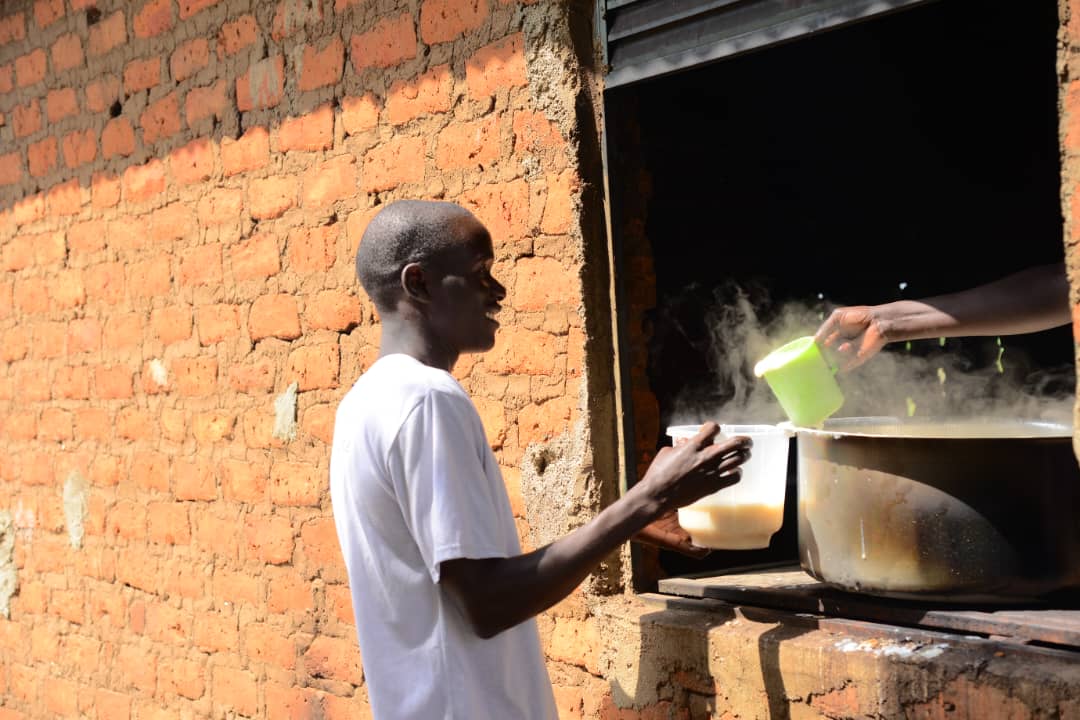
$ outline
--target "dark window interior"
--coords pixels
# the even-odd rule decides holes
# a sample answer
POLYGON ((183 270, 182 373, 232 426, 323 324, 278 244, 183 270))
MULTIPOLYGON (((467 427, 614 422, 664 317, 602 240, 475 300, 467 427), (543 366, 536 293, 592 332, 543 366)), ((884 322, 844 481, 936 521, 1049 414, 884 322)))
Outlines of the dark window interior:
MULTIPOLYGON (((608 123, 619 123, 620 108, 634 108, 641 150, 617 159, 622 166, 645 171, 651 184, 645 224, 654 257, 658 304, 651 317, 648 378, 660 406, 660 428, 677 419, 677 403, 689 395, 721 407, 731 393, 730 383, 715 373, 707 355, 720 352, 706 325, 705 310, 729 300, 733 282, 748 292, 765 321, 786 301, 799 301, 823 314, 835 305, 879 303, 964 289, 1036 264, 1059 262, 1063 257, 1056 73, 1057 3, 1050 0, 1016 3, 940 0, 855 25, 608 93, 608 123)), ((1000 382, 1035 382, 1046 370, 1061 370, 1047 390, 1074 393, 1071 329, 1005 339, 1009 362, 1000 382)), ((796 557, 792 491, 785 526, 767 551, 715 552, 705 562, 664 554, 660 565, 672 575, 796 557)), ((936 340, 888 350, 929 356, 948 350, 976 374, 994 366, 998 351, 995 338, 951 339, 944 351, 936 340)))

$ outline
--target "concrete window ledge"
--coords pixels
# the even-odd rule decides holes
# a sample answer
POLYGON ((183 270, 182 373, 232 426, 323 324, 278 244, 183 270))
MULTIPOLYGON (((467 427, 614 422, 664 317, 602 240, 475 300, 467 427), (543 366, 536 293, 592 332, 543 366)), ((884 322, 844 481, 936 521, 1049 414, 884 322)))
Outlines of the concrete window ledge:
POLYGON ((594 608, 602 632, 601 672, 611 686, 613 701, 631 717, 727 718, 972 718, 1080 718, 1080 653, 1068 649, 1032 646, 992 638, 936 632, 703 600, 646 594, 632 597, 613 598, 594 608))

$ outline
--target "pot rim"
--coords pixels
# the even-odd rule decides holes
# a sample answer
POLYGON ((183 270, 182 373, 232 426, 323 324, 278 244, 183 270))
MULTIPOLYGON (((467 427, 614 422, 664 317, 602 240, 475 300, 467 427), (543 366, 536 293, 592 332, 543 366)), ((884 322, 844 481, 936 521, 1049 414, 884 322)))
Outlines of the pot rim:
POLYGON ((801 436, 841 438, 854 437, 904 439, 978 440, 1043 439, 1072 438, 1074 433, 1072 424, 1051 420, 1016 418, 951 418, 919 419, 869 416, 861 417, 833 418, 816 428, 796 426, 787 422, 780 425, 801 436))

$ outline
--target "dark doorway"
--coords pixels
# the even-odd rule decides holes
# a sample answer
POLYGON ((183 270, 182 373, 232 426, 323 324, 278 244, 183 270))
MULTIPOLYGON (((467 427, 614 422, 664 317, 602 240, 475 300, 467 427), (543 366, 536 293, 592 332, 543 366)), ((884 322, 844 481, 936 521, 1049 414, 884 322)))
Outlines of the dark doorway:
MULTIPOLYGON (((1056 72, 1057 2, 1012 3, 942 0, 870 21, 668 77, 610 91, 606 98, 617 247, 627 248, 626 227, 640 228, 652 265, 624 259, 618 271, 624 299, 640 284, 655 282, 655 306, 623 328, 623 340, 642 367, 633 382, 636 399, 652 392, 660 413, 651 451, 668 443, 663 427, 692 419, 685 406, 722 408, 736 390, 722 367, 728 339, 711 324, 742 295, 765 325, 776 320, 786 303, 799 302, 811 324, 836 305, 871 304, 961 290, 1036 264, 1059 262, 1063 259, 1056 72)), ((927 358, 949 355, 949 371, 1071 397, 1075 391, 1071 329, 1004 339, 1007 362, 996 372, 1001 349, 994 338, 924 341, 886 351, 927 358)), ((663 555, 660 563, 668 573, 695 572, 796 556, 794 523, 787 521, 768 551, 714 553, 704 563, 663 555)), ((774 421, 776 417, 738 417, 723 421, 774 421)), ((647 422, 646 411, 634 404, 635 423, 647 422)))

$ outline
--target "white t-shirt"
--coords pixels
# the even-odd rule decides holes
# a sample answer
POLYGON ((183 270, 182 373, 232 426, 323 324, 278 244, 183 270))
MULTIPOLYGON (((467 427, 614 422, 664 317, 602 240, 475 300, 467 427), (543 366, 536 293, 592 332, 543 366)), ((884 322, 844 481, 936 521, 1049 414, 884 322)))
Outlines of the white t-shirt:
POLYGON ((438 582, 441 562, 461 558, 510 557, 522 552, 504 484, 477 413, 464 390, 450 374, 401 354, 381 357, 350 389, 337 410, 330 466, 331 496, 337 532, 346 564, 370 702, 375 718, 401 720, 552 720, 557 718, 552 690, 540 646, 536 622, 531 619, 486 640, 477 637, 438 582))

